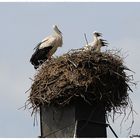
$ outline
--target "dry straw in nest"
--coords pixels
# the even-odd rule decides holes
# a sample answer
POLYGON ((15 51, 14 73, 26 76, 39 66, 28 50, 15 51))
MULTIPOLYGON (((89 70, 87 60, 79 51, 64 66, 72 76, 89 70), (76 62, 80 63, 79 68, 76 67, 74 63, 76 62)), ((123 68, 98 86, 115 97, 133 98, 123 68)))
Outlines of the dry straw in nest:
POLYGON ((37 109, 41 104, 47 104, 64 105, 72 103, 76 98, 81 98, 90 104, 94 104, 99 102, 103 102, 107 111, 116 110, 119 108, 124 108, 128 105, 129 95, 129 90, 132 91, 129 85, 131 81, 131 77, 126 74, 125 70, 129 70, 123 63, 123 58, 119 56, 118 51, 110 51, 102 52, 98 53, 90 51, 84 51, 82 48, 77 50, 73 50, 57 58, 53 58, 49 61, 44 62, 44 63, 38 70, 36 75, 35 75, 31 89, 30 95, 28 100, 31 104, 33 109, 37 109))

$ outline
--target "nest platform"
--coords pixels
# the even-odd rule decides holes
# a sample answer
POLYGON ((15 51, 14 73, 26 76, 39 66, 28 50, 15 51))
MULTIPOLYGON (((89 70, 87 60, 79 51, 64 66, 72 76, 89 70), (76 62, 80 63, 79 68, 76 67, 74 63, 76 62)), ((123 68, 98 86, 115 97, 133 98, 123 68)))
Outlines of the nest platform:
POLYGON ((105 106, 106 111, 116 110, 120 108, 124 108, 128 105, 129 99, 129 91, 132 91, 129 85, 131 80, 130 76, 126 74, 126 70, 130 70, 124 65, 123 58, 119 56, 119 51, 107 51, 98 53, 90 51, 85 51, 81 49, 76 50, 72 50, 65 54, 59 57, 53 58, 49 61, 44 62, 42 66, 39 67, 35 76, 34 75, 33 83, 31 87, 31 90, 28 101, 32 104, 32 108, 35 109, 44 104, 51 105, 63 106, 72 103, 79 98, 82 98, 86 102, 93 105, 98 103, 102 102, 105 106))

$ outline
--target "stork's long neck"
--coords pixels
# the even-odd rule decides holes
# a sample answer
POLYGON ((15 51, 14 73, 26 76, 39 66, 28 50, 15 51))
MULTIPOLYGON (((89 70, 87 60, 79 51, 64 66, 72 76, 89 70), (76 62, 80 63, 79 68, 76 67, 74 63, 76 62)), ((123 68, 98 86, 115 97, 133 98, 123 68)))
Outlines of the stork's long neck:
POLYGON ((58 45, 55 45, 61 47, 63 43, 62 37, 63 39, 62 34, 59 30, 55 29, 54 28, 54 33, 53 33, 56 38, 57 42, 56 44, 58 45))
POLYGON ((58 38, 62 38, 62 34, 59 33, 54 31, 53 35, 57 37, 58 38))
POLYGON ((93 37, 93 41, 95 42, 99 39, 98 38, 95 34, 93 37))

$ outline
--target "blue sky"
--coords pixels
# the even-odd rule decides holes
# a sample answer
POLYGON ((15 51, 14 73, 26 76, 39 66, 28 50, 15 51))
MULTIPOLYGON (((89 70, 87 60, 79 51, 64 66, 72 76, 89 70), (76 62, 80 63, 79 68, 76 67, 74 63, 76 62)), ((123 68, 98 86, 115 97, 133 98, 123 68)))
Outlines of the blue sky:
MULTIPOLYGON (((0 77, 0 104, 1 102, 0 111, 1 112, 0 119, 0 137, 37 137, 40 133, 39 126, 33 127, 33 117, 31 117, 29 111, 18 110, 19 107, 23 106, 29 94, 25 94, 25 91, 30 88, 31 84, 29 77, 33 77, 35 73, 33 66, 28 62, 33 52, 33 49, 38 42, 48 35, 52 33, 52 25, 57 24, 63 33, 64 39, 64 43, 62 48, 58 49, 55 55, 60 55, 67 52, 69 49, 80 48, 86 43, 83 34, 86 33, 89 41, 91 41, 93 31, 98 31, 103 33, 104 37, 110 44, 109 49, 122 48, 123 55, 129 55, 125 60, 125 64, 137 74, 134 74, 135 81, 140 81, 140 59, 140 48, 139 44, 140 32, 140 3, 47 3, 0 3, 0 49, 1 47, 0 56, 0 62, 1 68, 0 77)), ((131 95, 135 110, 139 114, 135 116, 135 123, 132 130, 132 134, 140 134, 140 114, 139 104, 140 93, 139 95, 140 88, 138 82, 137 88, 133 87, 134 91, 131 95)), ((127 137, 128 131, 126 130, 129 126, 131 119, 124 123, 121 134, 120 132, 120 124, 121 118, 118 118, 114 124, 110 121, 111 124, 116 133, 121 137, 127 137)), ((112 133, 108 129, 108 137, 114 137, 112 133)))

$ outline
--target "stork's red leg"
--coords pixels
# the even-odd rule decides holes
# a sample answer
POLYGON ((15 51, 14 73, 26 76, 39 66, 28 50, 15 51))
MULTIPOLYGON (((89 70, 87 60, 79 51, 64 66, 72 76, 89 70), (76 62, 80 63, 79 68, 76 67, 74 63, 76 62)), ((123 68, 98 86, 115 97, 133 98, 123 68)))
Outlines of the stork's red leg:
POLYGON ((49 52, 48 55, 48 60, 51 60, 51 56, 49 52))

